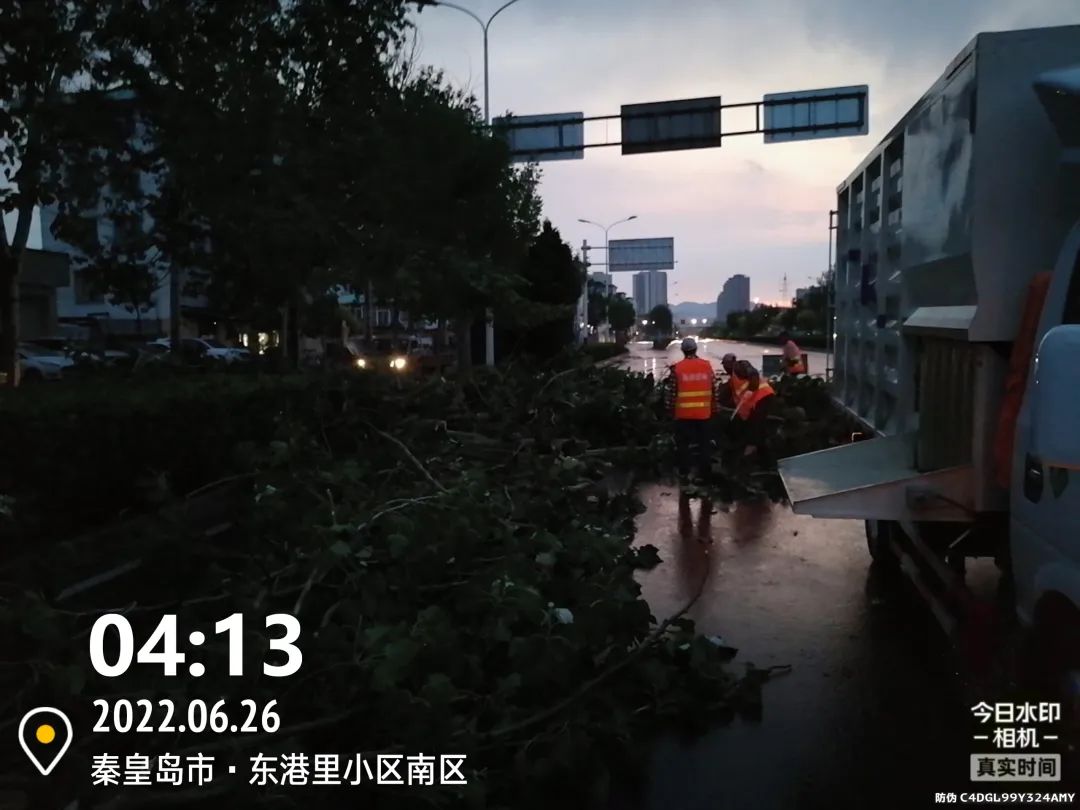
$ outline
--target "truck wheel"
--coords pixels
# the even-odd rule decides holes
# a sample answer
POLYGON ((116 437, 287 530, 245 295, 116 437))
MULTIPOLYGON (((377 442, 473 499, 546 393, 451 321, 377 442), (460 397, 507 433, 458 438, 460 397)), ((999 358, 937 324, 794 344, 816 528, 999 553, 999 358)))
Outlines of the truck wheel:
POLYGON ((1080 632, 1080 618, 1073 612, 1067 620, 1047 633, 1049 637, 1049 645, 1043 649, 1048 658, 1047 662, 1050 678, 1051 695, 1061 702, 1061 719, 1067 742, 1074 746, 1080 738, 1080 642, 1077 637, 1080 632))
POLYGON ((899 536, 901 530, 898 523, 891 521, 867 520, 865 526, 868 550, 874 564, 884 569, 894 569, 899 567, 899 560, 892 552, 890 546, 893 539, 899 536))

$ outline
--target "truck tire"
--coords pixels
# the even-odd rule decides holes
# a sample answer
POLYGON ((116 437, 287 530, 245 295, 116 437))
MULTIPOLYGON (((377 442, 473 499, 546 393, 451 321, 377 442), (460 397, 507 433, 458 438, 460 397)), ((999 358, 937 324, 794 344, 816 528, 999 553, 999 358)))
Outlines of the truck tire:
MULTIPOLYGON (((1029 640, 1034 648, 1029 660, 1034 663, 1035 673, 1034 685, 1051 699, 1061 702, 1061 725, 1067 743, 1074 747, 1080 739, 1080 611, 1061 600, 1055 600, 1050 609, 1037 614, 1035 626, 1029 640)), ((1079 755, 1074 748, 1070 759, 1079 755)))
POLYGON ((893 521, 865 520, 865 529, 868 550, 874 564, 883 569, 891 570, 899 567, 899 560, 892 552, 890 546, 893 539, 898 537, 902 530, 897 522, 893 521))

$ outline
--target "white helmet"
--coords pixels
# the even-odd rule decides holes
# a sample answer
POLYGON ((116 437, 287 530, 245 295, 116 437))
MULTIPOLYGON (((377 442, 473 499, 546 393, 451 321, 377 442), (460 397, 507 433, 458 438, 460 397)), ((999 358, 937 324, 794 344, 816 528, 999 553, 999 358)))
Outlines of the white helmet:
POLYGON ((697 351, 697 343, 693 337, 685 337, 681 343, 681 349, 684 354, 695 354, 697 351))

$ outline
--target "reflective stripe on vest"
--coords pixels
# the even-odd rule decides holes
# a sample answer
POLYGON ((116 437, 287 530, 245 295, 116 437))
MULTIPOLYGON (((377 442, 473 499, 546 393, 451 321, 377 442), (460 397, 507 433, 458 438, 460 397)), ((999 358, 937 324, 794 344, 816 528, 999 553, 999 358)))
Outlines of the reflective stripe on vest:
POLYGON ((699 358, 687 358, 675 364, 673 371, 676 379, 675 419, 706 420, 711 418, 714 375, 711 364, 706 360, 699 358))
POLYGON ((767 397, 774 395, 775 392, 769 383, 762 381, 756 391, 745 391, 737 409, 737 413, 740 418, 746 420, 750 418, 758 404, 767 397))

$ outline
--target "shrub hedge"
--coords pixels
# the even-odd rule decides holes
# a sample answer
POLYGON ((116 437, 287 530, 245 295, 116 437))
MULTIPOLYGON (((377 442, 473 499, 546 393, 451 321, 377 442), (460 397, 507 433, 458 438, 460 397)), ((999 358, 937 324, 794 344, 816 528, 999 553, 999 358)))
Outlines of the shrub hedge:
POLYGON ((73 536, 123 515, 154 508, 173 495, 182 495, 238 470, 233 451, 239 442, 271 439, 280 414, 301 400, 307 387, 301 377, 249 375, 201 374, 138 380, 87 380, 30 386, 0 393, 0 496, 5 496, 8 516, 0 515, 0 541, 36 542, 73 536))

